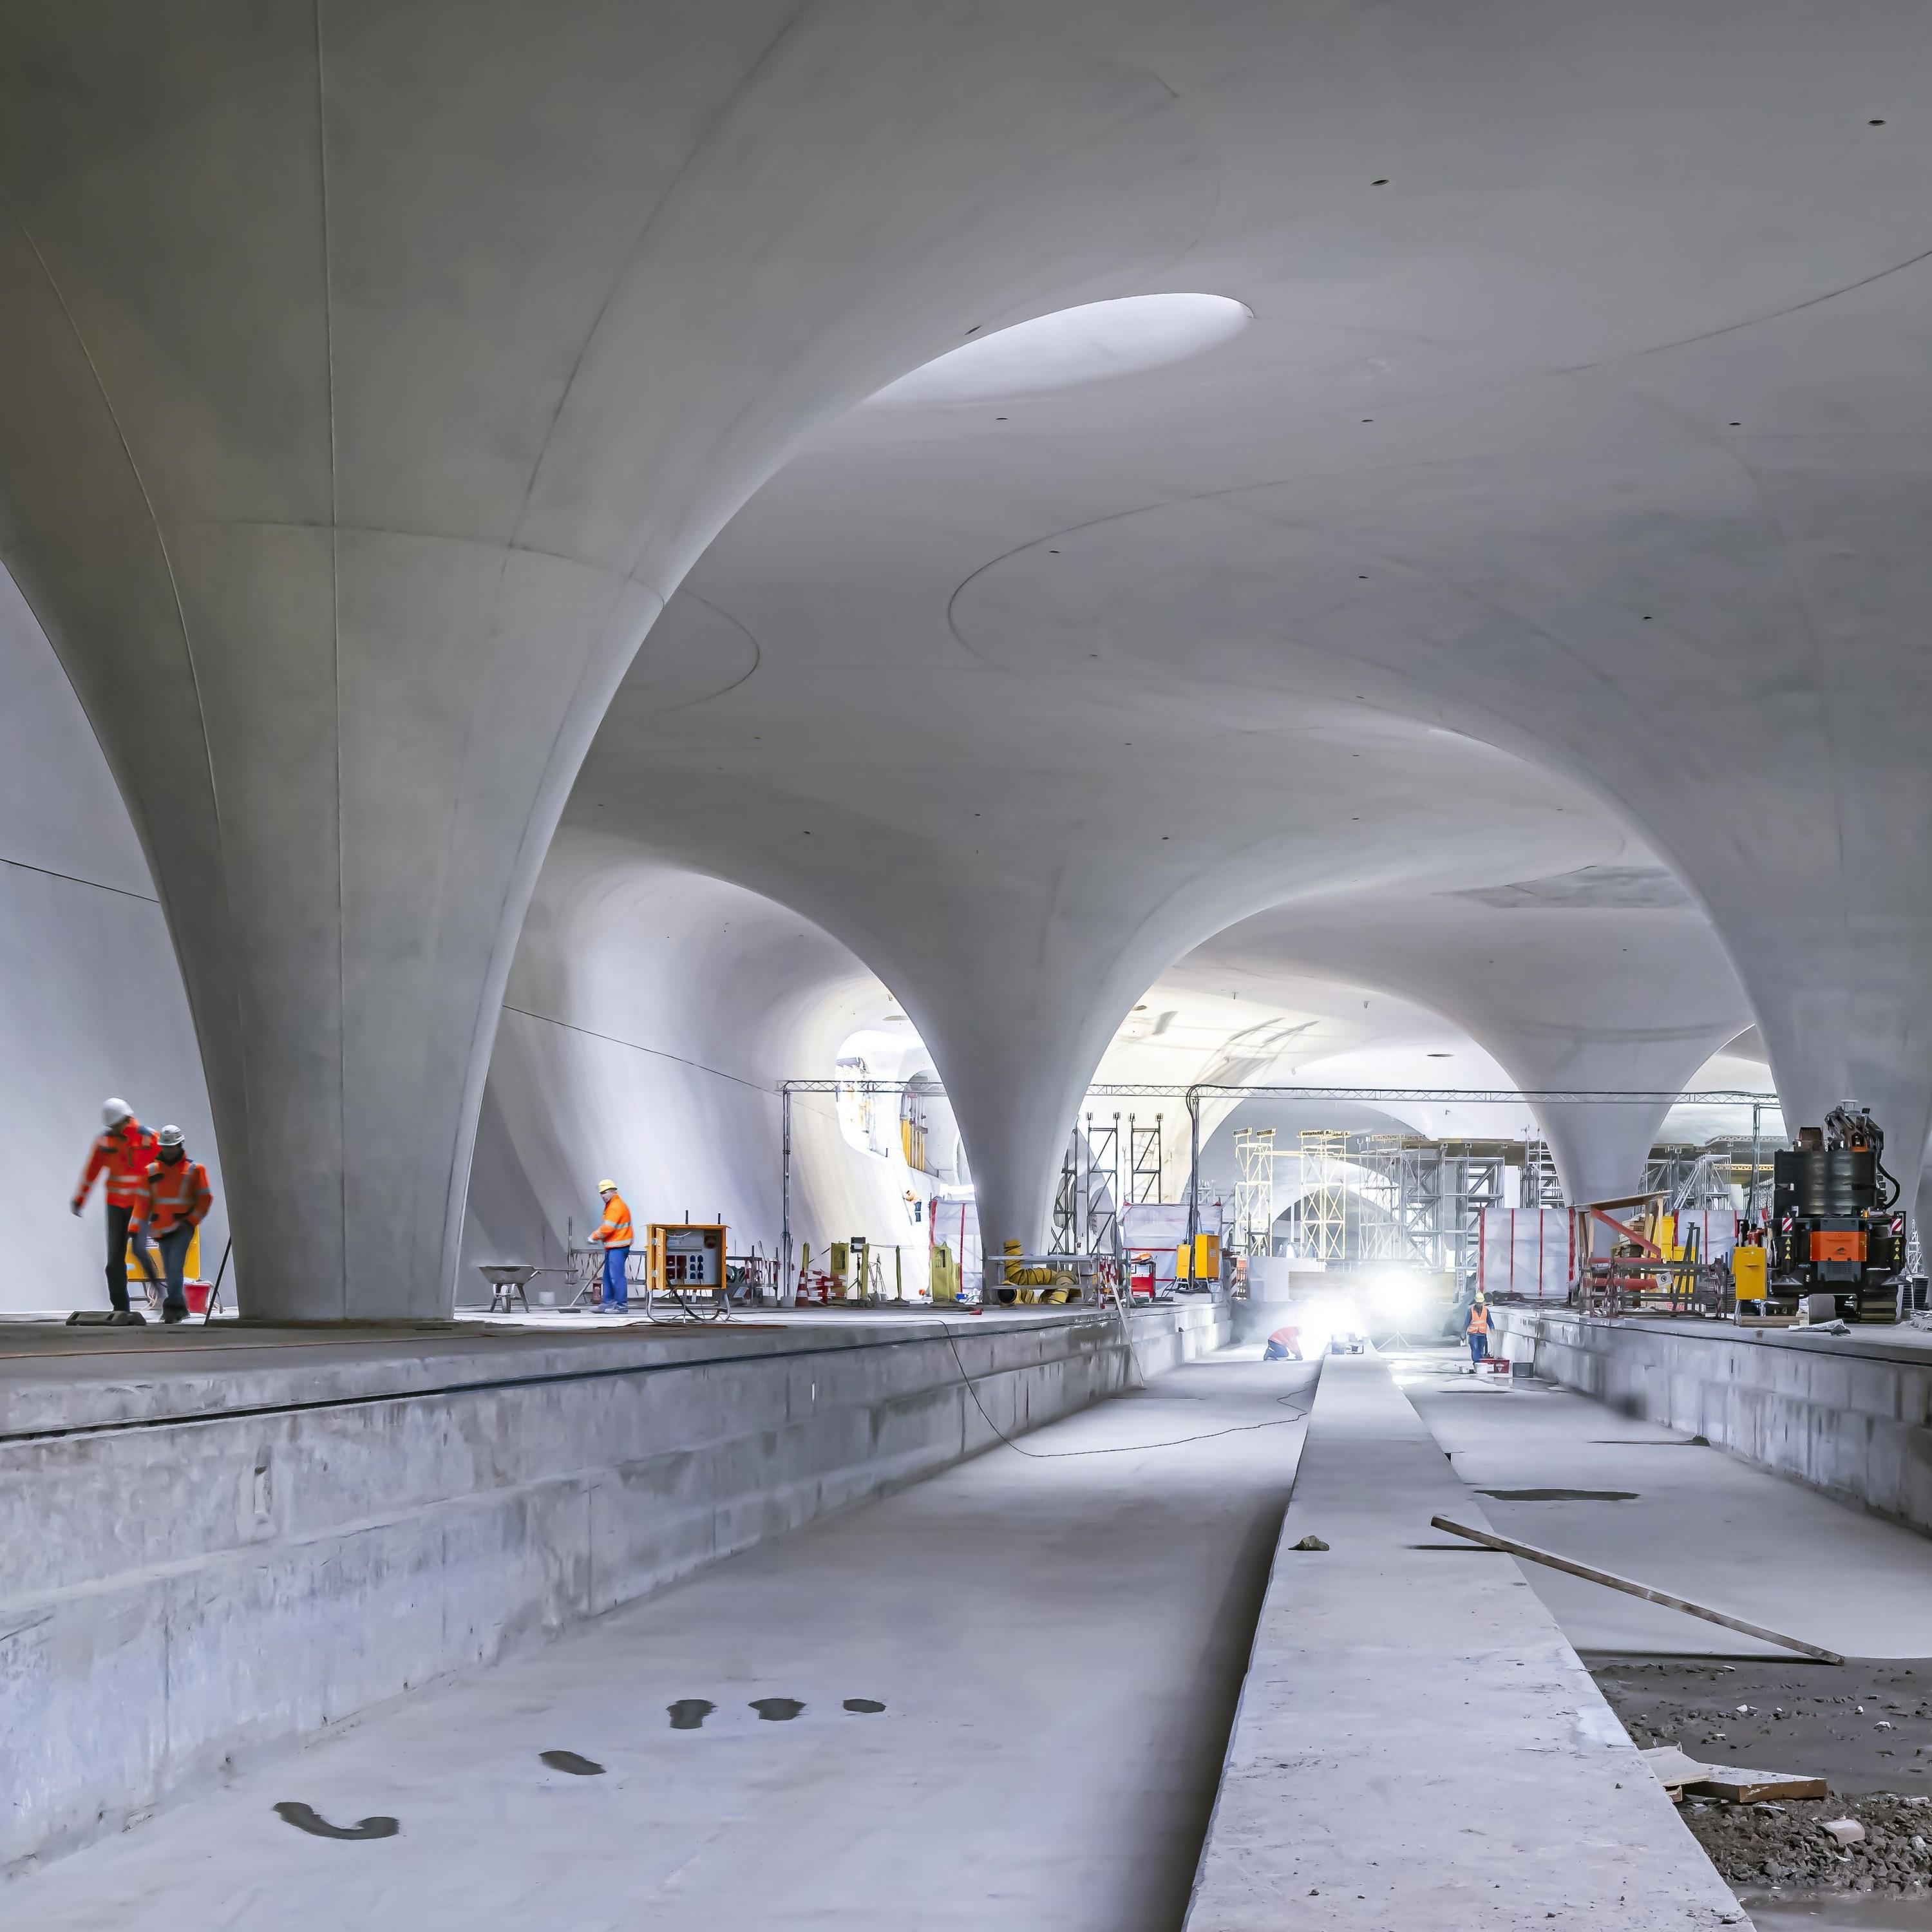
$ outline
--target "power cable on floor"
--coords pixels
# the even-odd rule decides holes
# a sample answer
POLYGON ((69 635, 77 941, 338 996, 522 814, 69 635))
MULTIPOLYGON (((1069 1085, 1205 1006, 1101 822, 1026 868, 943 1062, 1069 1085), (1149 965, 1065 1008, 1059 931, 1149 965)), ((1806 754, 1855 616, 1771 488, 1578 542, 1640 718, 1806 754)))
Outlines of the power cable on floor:
MULTIPOLYGON (((974 1380, 964 1366, 952 1328, 941 1324, 963 1382, 986 1424, 1004 1444, 1030 1460, 1056 1460, 1126 1453, 1140 1453, 1213 1439, 1232 1433, 1248 1432, 1282 1426, 1307 1416, 1306 1409, 1294 1409, 1289 1415, 1254 1424, 1240 1425, 1153 1444, 1116 1445, 1089 1449, 1044 1452, 1030 1450, 1015 1442, 994 1422, 980 1398, 974 1380)), ((1289 1400, 1286 1396, 1275 1400, 1286 1406, 1289 1400)))

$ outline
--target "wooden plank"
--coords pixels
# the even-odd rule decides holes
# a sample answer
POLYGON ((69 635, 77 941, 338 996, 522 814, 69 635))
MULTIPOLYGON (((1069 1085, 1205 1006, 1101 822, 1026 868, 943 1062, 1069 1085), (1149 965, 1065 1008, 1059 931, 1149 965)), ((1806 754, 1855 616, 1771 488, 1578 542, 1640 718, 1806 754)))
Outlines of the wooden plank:
POLYGON ((1744 1804, 1775 1798, 1821 1798, 1828 1795, 1826 1781, 1820 1778, 1749 1769, 1734 1766, 1708 1764, 1690 1759, 1677 1747, 1664 1746, 1644 1750, 1641 1755, 1675 1799, 1686 1789, 1744 1804))
POLYGON ((1472 1528, 1439 1515, 1431 1517, 1431 1526, 1482 1544, 1687 1614, 1832 1664, 1841 1665, 1846 1660, 1838 1654, 1606 1571, 1577 1562, 1552 1552, 1472 1528))

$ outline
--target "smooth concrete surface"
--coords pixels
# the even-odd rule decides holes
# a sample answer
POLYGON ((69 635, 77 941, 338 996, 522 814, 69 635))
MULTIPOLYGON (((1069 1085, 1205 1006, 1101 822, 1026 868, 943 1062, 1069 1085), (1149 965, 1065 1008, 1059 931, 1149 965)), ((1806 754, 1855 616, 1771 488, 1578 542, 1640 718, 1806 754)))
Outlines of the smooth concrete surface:
POLYGON ((1743 1329, 1720 1322, 1596 1318, 1504 1306, 1496 1310, 1503 1348, 1516 1358, 1533 1360, 1538 1375, 1597 1397, 1624 1413, 1706 1438, 1745 1460, 1926 1532, 1932 1532, 1932 1334, 1903 1328, 1859 1328, 1842 1337, 1794 1329, 1743 1329))
MULTIPOLYGON (((1932 1654, 1932 1612, 1927 1605, 1928 1547, 1922 1534, 1748 1463, 1719 1447, 1696 1445, 1690 1432, 1649 1422, 1548 1382, 1480 1384, 1439 1351, 1397 1358, 1395 1375, 1496 1531, 1853 1657, 1922 1658, 1932 1654)), ((1523 1564, 1523 1573, 1578 1648, 1591 1653, 1780 1658, 1803 1671, 1813 1668, 1790 1652, 1540 1566, 1523 1564)))
POLYGON ((1744 1924, 1744 1915, 1672 1810, 1548 1611, 1510 1560, 1444 1555, 1429 1518, 1440 1511, 1484 1527, 1485 1514, 1377 1356, 1328 1358, 1281 1538, 1187 1924, 1188 1932, 1272 1932, 1285 1925, 1438 1932, 1588 1924, 1627 1932, 1744 1924), (1293 1545, 1312 1534, 1330 1546, 1301 1552, 1293 1545))
MULTIPOLYGON (((16 1553, 0 1606, 0 1733, 9 1739, 9 1790, 0 1863, 78 1843, 208 1779, 238 1756, 338 1724, 388 1697, 552 1636, 719 1558, 925 1474, 1136 1383, 1114 1314, 1045 1310, 974 1318, 911 1317, 578 1335, 479 1324, 400 1335, 205 1330, 0 1330, 0 1544, 16 1553)), ((1139 1372, 1168 1368, 1226 1339, 1222 1312, 1206 1305, 1141 1312, 1132 1318, 1139 1372)))
POLYGON ((0 1917, 38 1932, 274 1928, 276 1932, 502 1932, 533 1925, 604 1932, 644 1924, 696 1932, 838 1926, 885 1932, 1172 1932, 1183 1914, 1316 1370, 1221 1354, 1155 1378, 1150 1388, 1028 1435, 1024 1454, 1005 1448, 734 1558, 502 1668, 379 1712, 309 1748, 208 1780, 136 1828, 0 1885, 0 1917), (303 1802, 335 1824, 388 1815, 400 1828, 386 1842, 332 1843, 290 1828, 271 1807, 303 1802), (672 1730, 668 1708, 686 1699, 712 1706, 698 1730, 672 1730), (764 1720, 748 1707, 762 1698, 796 1700, 795 1719, 764 1720), (539 1753, 574 1751, 602 1774, 552 1771, 539 1753))

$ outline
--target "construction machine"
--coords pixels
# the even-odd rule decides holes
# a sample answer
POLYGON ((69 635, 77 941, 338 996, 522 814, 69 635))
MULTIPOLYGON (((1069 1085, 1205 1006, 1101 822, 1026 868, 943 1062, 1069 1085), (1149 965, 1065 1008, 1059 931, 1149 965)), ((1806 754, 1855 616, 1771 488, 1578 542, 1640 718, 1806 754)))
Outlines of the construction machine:
POLYGON ((1899 1203, 1900 1186, 1883 1166, 1884 1135, 1867 1108, 1847 1100, 1828 1114, 1824 1126, 1800 1129, 1795 1146, 1775 1152, 1768 1246, 1771 1294, 1780 1298, 1828 1292, 1834 1297, 1838 1315, 1847 1321, 1893 1322, 1899 1319, 1900 1290, 1906 1260, 1906 1216, 1899 1203))

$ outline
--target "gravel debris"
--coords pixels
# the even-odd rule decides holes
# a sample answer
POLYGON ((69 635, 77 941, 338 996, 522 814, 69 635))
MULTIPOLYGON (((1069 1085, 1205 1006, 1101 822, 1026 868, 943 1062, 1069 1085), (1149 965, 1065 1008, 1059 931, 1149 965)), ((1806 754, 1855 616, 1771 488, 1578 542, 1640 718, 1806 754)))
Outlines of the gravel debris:
POLYGON ((1792 1892, 1830 1892, 1922 1895, 1932 1891, 1932 1852, 1924 1834, 1932 1821, 1932 1798, 1881 1795, 1847 1800, 1840 1797, 1749 1805, 1688 1797, 1679 1814, 1726 1881, 1735 1887, 1792 1892), (1841 1850, 1822 1827, 1828 1822, 1850 1817, 1864 1826, 1864 1840, 1841 1850))

